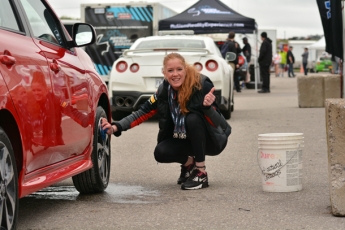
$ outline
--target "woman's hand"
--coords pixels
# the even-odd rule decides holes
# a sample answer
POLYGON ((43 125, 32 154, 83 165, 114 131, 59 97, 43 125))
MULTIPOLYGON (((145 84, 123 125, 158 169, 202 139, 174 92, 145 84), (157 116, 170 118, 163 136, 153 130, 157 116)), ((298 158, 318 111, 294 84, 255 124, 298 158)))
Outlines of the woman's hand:
POLYGON ((215 91, 215 87, 213 87, 208 94, 205 95, 203 103, 203 106, 211 106, 214 102, 216 97, 215 96, 213 93, 215 91))
POLYGON ((106 120, 108 119, 102 118, 102 129, 104 130, 108 130, 106 131, 108 135, 112 135, 114 133, 118 131, 116 130, 118 130, 116 125, 112 125, 106 120))

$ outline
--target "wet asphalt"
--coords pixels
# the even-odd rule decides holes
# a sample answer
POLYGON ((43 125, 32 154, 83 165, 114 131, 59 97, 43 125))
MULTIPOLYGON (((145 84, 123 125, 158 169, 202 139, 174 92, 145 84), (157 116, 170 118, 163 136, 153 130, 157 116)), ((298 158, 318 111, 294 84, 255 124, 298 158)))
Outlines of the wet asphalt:
POLYGON ((155 146, 158 128, 157 120, 151 120, 126 132, 119 138, 112 138, 112 154, 111 177, 109 185, 105 192, 100 194, 83 196, 76 191, 70 179, 25 197, 20 200, 18 229, 168 229, 345 229, 345 218, 334 217, 331 213, 329 189, 325 112, 324 108, 298 108, 297 78, 281 77, 277 78, 271 73, 271 94, 259 94, 253 89, 243 89, 241 93, 235 92, 235 109, 229 122, 233 129, 227 147, 220 155, 206 158, 206 163, 210 187, 194 191, 183 191, 176 183, 180 168, 178 164, 158 164, 153 157, 153 150, 155 146), (258 135, 266 133, 304 133, 302 190, 297 192, 264 192, 261 179, 261 172, 257 158, 258 142, 258 135))

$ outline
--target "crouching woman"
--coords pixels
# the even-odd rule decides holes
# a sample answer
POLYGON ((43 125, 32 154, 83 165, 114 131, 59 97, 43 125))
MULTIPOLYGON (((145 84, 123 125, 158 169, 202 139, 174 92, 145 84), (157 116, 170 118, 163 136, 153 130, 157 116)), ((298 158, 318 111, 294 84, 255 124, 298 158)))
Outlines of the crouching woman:
POLYGON ((181 164, 181 172, 177 182, 183 190, 199 189, 208 187, 208 176, 206 171, 205 158, 206 155, 213 156, 220 154, 226 146, 228 138, 231 132, 231 127, 220 113, 213 93, 215 89, 211 80, 207 77, 202 75, 192 66, 186 63, 184 57, 177 53, 170 53, 164 58, 163 67, 164 80, 157 90, 148 101, 143 104, 139 110, 131 114, 119 121, 109 124, 106 119, 102 119, 102 128, 110 135, 120 136, 122 132, 134 127, 158 113, 160 116, 159 124, 158 143, 154 151, 154 155, 157 162, 164 163, 177 163, 181 164))

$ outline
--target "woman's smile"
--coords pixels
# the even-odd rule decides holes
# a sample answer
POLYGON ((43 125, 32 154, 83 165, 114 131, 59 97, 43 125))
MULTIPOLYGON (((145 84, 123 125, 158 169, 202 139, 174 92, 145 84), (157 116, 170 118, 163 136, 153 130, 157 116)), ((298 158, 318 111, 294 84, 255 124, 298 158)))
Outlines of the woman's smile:
POLYGON ((166 65, 164 71, 163 70, 164 75, 169 83, 173 88, 173 89, 178 90, 183 83, 185 79, 186 73, 185 67, 182 63, 178 58, 174 58, 170 60, 166 63, 166 65))

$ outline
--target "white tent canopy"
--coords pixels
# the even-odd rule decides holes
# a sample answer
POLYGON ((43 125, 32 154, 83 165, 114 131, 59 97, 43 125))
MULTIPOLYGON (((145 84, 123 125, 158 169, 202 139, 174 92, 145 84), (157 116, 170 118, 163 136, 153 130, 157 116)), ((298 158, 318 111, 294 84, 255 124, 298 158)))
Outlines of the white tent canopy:
POLYGON ((309 60, 312 68, 314 67, 317 60, 320 56, 328 55, 325 50, 326 50, 326 46, 325 37, 323 37, 316 42, 311 45, 307 46, 307 47, 309 50, 309 60))
POLYGON ((318 40, 318 41, 313 44, 309 46, 308 47, 309 50, 320 50, 325 51, 326 47, 325 37, 322 37, 322 38, 318 40))

